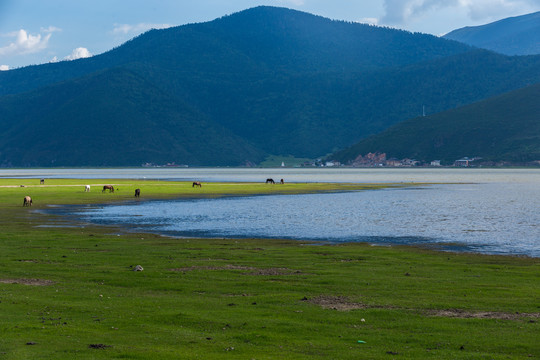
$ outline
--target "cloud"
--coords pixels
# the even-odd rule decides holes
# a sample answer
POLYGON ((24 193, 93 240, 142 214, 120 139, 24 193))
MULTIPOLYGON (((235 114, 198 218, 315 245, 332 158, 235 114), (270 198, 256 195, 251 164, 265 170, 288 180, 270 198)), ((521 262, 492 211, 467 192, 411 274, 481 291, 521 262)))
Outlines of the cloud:
POLYGON ((533 11, 540 5, 540 0, 384 0, 385 15, 381 19, 381 23, 393 25, 401 25, 420 17, 431 11, 449 10, 454 11, 463 11, 468 14, 469 18, 476 21, 485 20, 492 20, 496 19, 533 11))
POLYGON ((8 65, 0 65, 0 71, 6 71, 10 69, 8 65))
POLYGON ((470 18, 474 20, 480 20, 494 18, 503 16, 504 17, 510 16, 508 14, 524 13, 532 10, 532 6, 536 5, 536 6, 540 5, 540 1, 536 0, 474 0, 476 1, 468 0, 460 0, 460 3, 467 8, 470 18))
POLYGON ((303 0, 280 0, 279 2, 282 4, 290 4, 296 6, 301 6, 305 5, 305 1, 303 0))
POLYGON ((379 19, 377 18, 363 18, 357 21, 360 23, 372 25, 378 25, 379 21, 379 19))
POLYGON ((40 30, 41 32, 46 33, 60 32, 63 30, 54 26, 50 26, 47 28, 43 28, 43 26, 40 30))
POLYGON ((136 35, 147 31, 151 29, 163 29, 168 28, 174 26, 169 24, 160 24, 142 23, 133 25, 127 24, 114 24, 114 28, 111 32, 115 35, 136 35))
POLYGON ((0 56, 16 55, 25 54, 35 53, 44 50, 48 45, 49 40, 51 36, 50 32, 42 36, 41 34, 33 35, 29 34, 26 30, 22 29, 21 30, 7 34, 3 35, 5 37, 15 38, 9 45, 0 48, 0 56))
POLYGON ((71 54, 63 58, 66 60, 74 60, 82 58, 87 58, 93 56, 86 48, 82 47, 77 47, 79 48, 74 49, 71 54))

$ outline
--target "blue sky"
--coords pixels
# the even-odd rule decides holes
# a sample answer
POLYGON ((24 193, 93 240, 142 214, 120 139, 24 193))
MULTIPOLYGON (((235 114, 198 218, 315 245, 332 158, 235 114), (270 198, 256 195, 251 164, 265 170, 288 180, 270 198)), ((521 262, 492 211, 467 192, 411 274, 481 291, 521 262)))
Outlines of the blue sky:
POLYGON ((414 31, 440 35, 460 27, 485 24, 502 18, 540 11, 540 0, 273 0, 269 1, 247 0, 0 0, 0 71, 35 64, 74 59, 100 54, 151 28, 161 28, 211 20, 224 15, 260 5, 267 5, 287 7, 335 19, 376 24, 414 31))

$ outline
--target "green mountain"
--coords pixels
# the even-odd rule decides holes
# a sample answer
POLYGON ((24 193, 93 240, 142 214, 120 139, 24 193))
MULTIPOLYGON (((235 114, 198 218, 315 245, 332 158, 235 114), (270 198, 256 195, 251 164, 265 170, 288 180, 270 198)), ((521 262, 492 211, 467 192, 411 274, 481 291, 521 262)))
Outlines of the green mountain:
POLYGON ((0 73, 0 166, 70 166, 137 165, 148 162, 161 164, 170 162, 193 165, 236 165, 261 162, 267 155, 289 155, 312 158, 343 148, 421 112, 424 105, 429 113, 439 112, 532 84, 540 82, 540 56, 509 57, 428 35, 333 20, 282 8, 258 7, 208 22, 161 30, 152 30, 106 53, 91 58, 23 68, 0 73))
POLYGON ((406 65, 469 51, 470 47, 456 42, 443 40, 434 36, 340 21, 334 21, 310 14, 283 8, 260 6, 212 21, 147 32, 106 53, 89 58, 27 67, 0 73, 0 95, 19 93, 67 80, 112 67, 136 65, 147 70, 172 71, 159 80, 167 79, 176 83, 185 77, 196 80, 211 78, 222 81, 234 81, 240 76, 242 80, 254 80, 296 74, 365 72, 363 71, 406 65))
POLYGON ((5 97, 0 103, 0 112, 8 115, 0 119, 0 127, 9 129, 0 138, 0 158, 10 161, 3 166, 13 165, 10 159, 17 159, 26 166, 89 166, 140 165, 146 162, 164 164, 172 160, 179 164, 203 165, 208 163, 223 165, 249 160, 262 160, 264 153, 189 106, 170 96, 135 73, 122 69, 110 69, 94 75, 26 94, 24 98, 19 96, 5 97), (7 124, 5 118, 17 118, 16 124, 7 124))
POLYGON ((455 30, 445 35, 444 38, 457 41, 481 48, 487 49, 508 55, 535 55, 540 54, 540 12, 508 18, 481 26, 467 27, 455 30))
POLYGON ((516 163, 522 163, 540 160, 540 83, 521 89, 517 90, 469 105, 430 116, 419 117, 402 122, 389 128, 329 157, 344 163, 354 160, 357 156, 372 153, 386 153, 388 157, 394 157, 399 159, 410 158, 425 161, 439 159, 448 165, 463 157, 481 157, 483 161, 506 161, 516 163))

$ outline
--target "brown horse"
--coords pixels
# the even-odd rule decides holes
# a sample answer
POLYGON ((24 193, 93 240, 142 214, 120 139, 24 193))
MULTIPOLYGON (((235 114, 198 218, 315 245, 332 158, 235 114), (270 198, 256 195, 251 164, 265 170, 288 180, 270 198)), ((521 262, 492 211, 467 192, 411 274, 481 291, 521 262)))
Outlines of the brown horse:
POLYGON ((275 184, 275 182, 272 178, 268 178, 267 180, 266 178, 266 184, 271 183, 271 184, 275 184))
POLYGON ((135 197, 139 198, 140 196, 140 189, 138 188, 136 189, 135 190, 135 197))
POLYGON ((202 186, 201 182, 197 181, 195 182, 193 182, 192 187, 197 187, 195 186, 201 187, 202 187, 202 186))
POLYGON ((32 200, 30 196, 25 196, 23 202, 23 207, 26 206, 32 206, 32 200))
POLYGON ((114 194, 114 189, 113 185, 104 185, 103 188, 102 192, 107 191, 105 190, 109 190, 109 192, 113 192, 114 194))

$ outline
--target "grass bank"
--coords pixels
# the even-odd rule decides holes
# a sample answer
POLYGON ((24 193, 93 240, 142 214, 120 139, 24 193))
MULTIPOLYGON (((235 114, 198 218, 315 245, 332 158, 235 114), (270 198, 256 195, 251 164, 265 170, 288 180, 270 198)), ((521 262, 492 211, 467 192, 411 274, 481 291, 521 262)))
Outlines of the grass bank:
POLYGON ((41 227, 55 222, 55 218, 33 211, 48 205, 100 203, 132 200, 135 188, 141 188, 143 199, 210 196, 337 191, 380 188, 384 185, 322 184, 203 184, 202 188, 192 188, 190 183, 129 180, 48 180, 41 186, 38 180, 0 179, 0 358, 11 359, 223 359, 519 359, 540 357, 540 263, 538 259, 438 252, 409 247, 374 247, 363 244, 324 245, 316 246, 302 242, 252 239, 242 240, 176 239, 147 234, 117 234, 115 229, 92 226, 72 228, 41 227), (33 208, 22 208, 22 199, 29 194, 34 200, 33 208), (111 183, 117 190, 113 193, 101 193, 101 186, 111 183), (92 185, 89 193, 83 192, 86 184, 92 185), (143 271, 132 271, 136 265, 142 265, 143 271))

